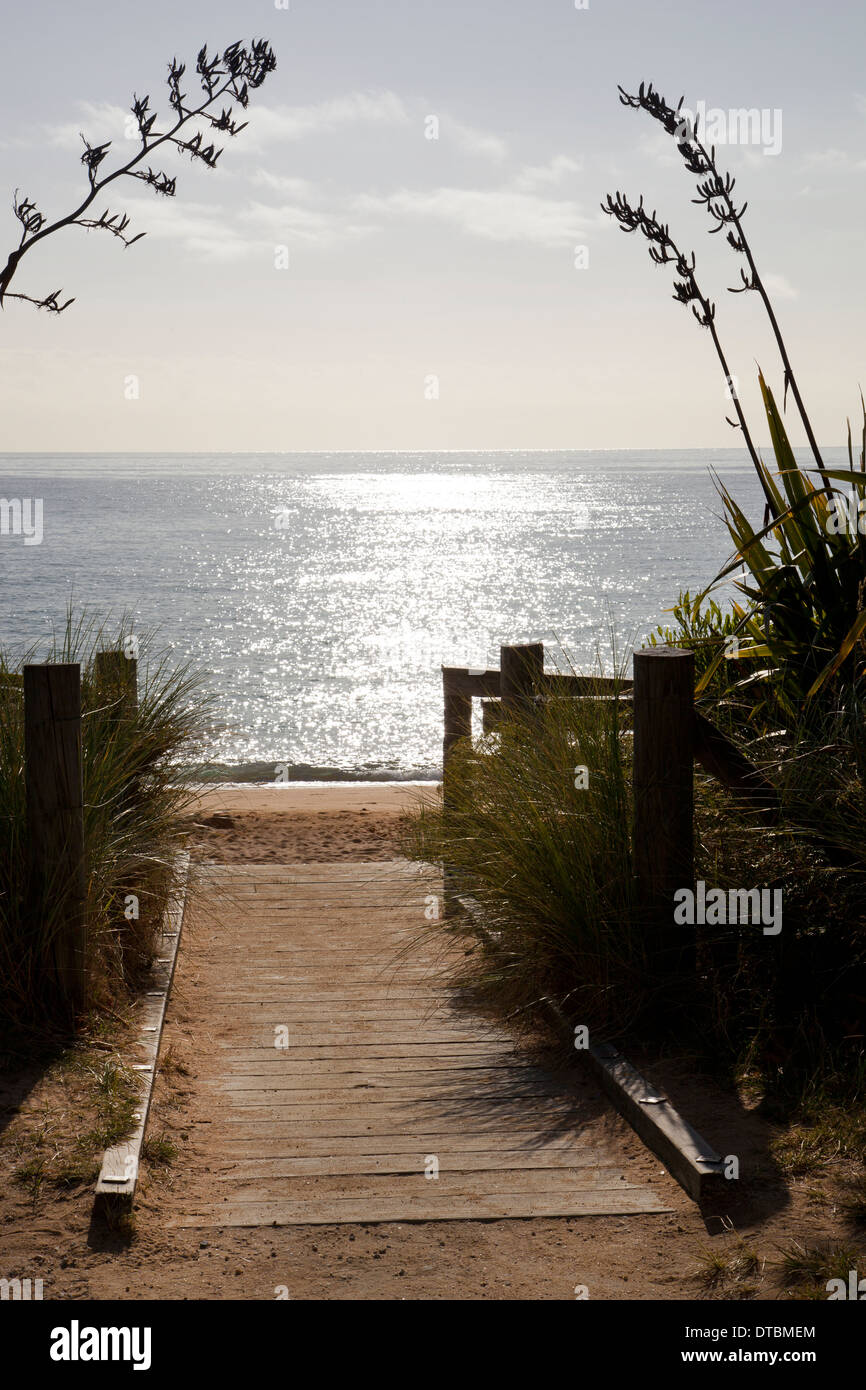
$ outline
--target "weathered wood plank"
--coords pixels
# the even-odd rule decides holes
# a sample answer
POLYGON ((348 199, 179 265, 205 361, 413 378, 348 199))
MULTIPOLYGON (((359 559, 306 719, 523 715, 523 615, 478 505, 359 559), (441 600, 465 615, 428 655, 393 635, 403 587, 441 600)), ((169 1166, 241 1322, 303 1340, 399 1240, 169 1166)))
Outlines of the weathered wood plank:
POLYGON ((284 1199, 244 1206, 220 1205, 217 1222, 210 1207, 168 1225, 189 1228, 217 1225, 227 1227, 376 1223, 454 1220, 479 1220, 588 1215, 621 1215, 653 1212, 662 1213, 669 1209, 655 1193, 636 1188, 582 1192, 571 1197, 567 1194, 528 1193, 495 1195, 448 1196, 444 1201, 432 1195, 414 1197, 400 1193, 389 1196, 342 1200, 333 1197, 323 1202, 312 1197, 298 1200, 284 1199))
POLYGON ((201 938, 195 965, 214 1009, 195 1085, 202 1106, 195 1162, 202 1164, 202 1199, 196 1197, 195 1171, 188 1175, 189 1213, 182 1224, 212 1226, 455 1219, 618 1213, 667 1209, 642 1172, 638 1186, 596 1119, 604 1105, 592 1084, 533 1065, 501 1026, 472 1012, 446 983, 442 968, 461 956, 440 930, 433 946, 424 928, 420 888, 441 894, 442 884, 432 871, 394 863, 292 866, 277 874, 264 865, 244 880, 245 865, 207 873, 211 924, 201 938), (288 1048, 274 1047, 276 1027, 286 1027, 288 1048), (431 1154, 439 1161, 439 1178, 424 1176, 431 1154), (371 918, 368 902, 390 905, 371 918))
MULTIPOLYGON (((415 1176, 423 1173, 428 1160, 428 1145, 399 1154, 379 1154, 367 1155, 352 1153, 341 1156, 289 1157, 270 1158, 261 1156, 253 1160, 224 1159, 224 1171, 217 1174, 217 1181, 228 1183, 258 1183, 271 1178, 312 1177, 351 1177, 392 1175, 415 1176)), ((507 1152, 484 1150, 462 1152, 434 1148, 441 1174, 518 1171, 525 1172, 541 1169, 567 1170, 569 1174, 588 1168, 594 1175, 606 1169, 619 1178, 619 1168, 612 1163, 602 1164, 580 1151, 568 1148, 552 1148, 532 1152, 524 1149, 507 1152)))
POLYGON ((156 1064, 182 928, 189 859, 189 853, 182 853, 177 859, 175 887, 166 906, 159 948, 161 953, 151 968, 149 991, 140 1002, 136 1015, 138 1033, 135 1065, 142 1074, 143 1090, 135 1116, 135 1130, 125 1141, 105 1150, 95 1190, 98 1203, 131 1202, 137 1184, 141 1149, 145 1134, 154 1085, 156 1064))

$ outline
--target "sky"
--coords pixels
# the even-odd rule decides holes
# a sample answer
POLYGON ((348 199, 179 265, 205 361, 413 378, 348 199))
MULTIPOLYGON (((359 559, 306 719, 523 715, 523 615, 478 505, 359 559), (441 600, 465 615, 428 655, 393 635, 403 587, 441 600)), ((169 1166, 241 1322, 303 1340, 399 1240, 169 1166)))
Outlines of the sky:
POLYGON ((174 154, 163 165, 178 180, 175 199, 160 198, 140 180, 120 179, 102 201, 147 235, 128 250, 104 231, 62 230, 24 258, 12 288, 41 297, 60 288, 76 302, 60 316, 9 300, 0 314, 0 451, 230 451, 698 448, 736 445, 725 384, 708 335, 672 297, 670 269, 651 265, 644 241, 623 234, 599 206, 609 191, 644 196, 697 258, 699 282, 718 305, 718 328, 756 436, 762 441, 757 366, 780 389, 779 360, 756 295, 730 295, 741 265, 692 202, 694 186, 671 141, 645 114, 621 106, 616 89, 650 81, 668 98, 714 118, 720 164, 735 175, 758 268, 768 283, 819 441, 839 445, 865 379, 863 225, 866 212, 866 18, 859 0, 800 7, 783 0, 578 0, 280 0, 45 1, 33 7, 0 0, 6 57, 0 108, 0 264, 18 242, 11 202, 16 187, 52 219, 76 207, 86 186, 81 140, 114 142, 103 170, 131 157, 125 121, 134 92, 167 114, 165 72, 172 56, 188 63, 186 90, 194 93, 197 49, 265 36, 276 51, 277 69, 251 98, 246 129, 229 141, 215 171, 174 154), (727 114, 743 107, 764 115, 744 136, 727 114))

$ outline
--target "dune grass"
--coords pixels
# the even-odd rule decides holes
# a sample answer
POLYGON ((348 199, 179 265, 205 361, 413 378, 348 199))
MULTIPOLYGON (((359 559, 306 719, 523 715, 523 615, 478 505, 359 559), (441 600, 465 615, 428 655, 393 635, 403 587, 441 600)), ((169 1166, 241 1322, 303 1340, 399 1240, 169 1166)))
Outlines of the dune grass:
POLYGON ((412 857, 452 865, 465 888, 481 904, 490 934, 476 969, 476 982, 493 991, 505 1008, 520 1009, 547 995, 595 1031, 621 1028, 640 1011, 650 985, 646 941, 637 923, 631 869, 631 786, 627 701, 553 699, 510 722, 478 744, 459 744, 449 762, 447 809, 423 807, 412 817, 405 850, 412 857))
MULTIPOLYGON (((721 888, 782 887, 785 925, 777 940, 748 925, 697 929, 697 970, 672 1008, 664 1004, 670 983, 636 896, 632 868, 631 705, 620 689, 615 699, 550 699, 487 738, 458 745, 449 763, 446 806, 421 808, 410 821, 406 854, 454 868, 464 891, 479 901, 486 930, 467 959, 466 975, 502 1013, 530 1010, 543 997, 554 1000, 570 1021, 587 1024, 594 1039, 684 1046, 722 1080, 755 1088, 769 1117, 812 1130, 819 1105, 838 1117, 850 1109, 861 1116, 866 1099, 866 900, 861 733, 846 710, 777 731, 780 737, 739 740, 744 752, 759 764, 780 795, 781 816, 771 824, 698 769, 695 778, 695 876, 721 888)), ((459 916, 447 923, 452 930, 479 935, 472 916, 459 916)), ((854 1136, 844 1144, 849 1158, 866 1161, 854 1136)))
POLYGON ((111 628, 87 615, 68 615, 63 631, 45 646, 15 660, 0 653, 0 832, 4 843, 0 862, 0 1044, 11 1055, 36 1034, 45 1041, 87 1021, 69 1019, 52 965, 53 943, 63 927, 62 911, 45 891, 37 901, 28 887, 22 666, 29 661, 80 662, 82 677, 82 741, 88 944, 89 1011, 96 1014, 118 1010, 139 985, 151 960, 178 852, 185 839, 184 817, 192 795, 189 769, 210 706, 188 664, 174 665, 150 636, 139 635, 139 694, 137 710, 96 674, 97 651, 122 649, 130 634, 128 622, 111 628))

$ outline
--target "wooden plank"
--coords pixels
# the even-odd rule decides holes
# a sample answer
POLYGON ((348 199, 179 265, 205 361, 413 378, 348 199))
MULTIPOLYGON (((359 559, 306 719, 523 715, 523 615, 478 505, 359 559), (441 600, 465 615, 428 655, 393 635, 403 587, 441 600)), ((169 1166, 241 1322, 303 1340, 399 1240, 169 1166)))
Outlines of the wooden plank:
MULTIPOLYGON (((230 1075, 203 1079, 204 1083, 220 1089, 225 1093, 252 1089, 263 1092, 312 1089, 318 1092, 366 1087, 386 1090, 403 1089, 427 1095, 459 1092, 470 1096, 479 1091, 486 1096, 508 1094, 513 1090, 541 1088, 547 1096, 551 1093, 552 1078, 544 1072, 528 1068, 523 1059, 513 1057, 508 1061, 479 1060, 475 1065, 466 1066, 455 1060, 433 1068, 419 1067, 417 1058, 402 1066, 392 1063, 384 1068, 373 1063, 365 1066, 356 1063, 335 1068, 334 1064, 293 1064, 290 1059, 256 1071, 232 1066, 230 1075)), ((564 1082, 560 1093, 566 1098, 570 1093, 564 1082)))
POLYGON ((677 1111, 666 1097, 657 1092, 615 1048, 606 1045, 592 1049, 591 1061, 604 1088, 649 1148, 659 1156, 687 1193, 697 1202, 703 1202, 709 1195, 725 1190, 725 1161, 677 1111))
POLYGON ((258 1137, 254 1156, 250 1154, 248 1141, 213 1135, 210 1152, 217 1157, 254 1162, 259 1159, 305 1157, 318 1159, 329 1158, 396 1156, 420 1152, 452 1153, 456 1160, 476 1154, 489 1154, 495 1141, 497 1153, 510 1160, 521 1155, 549 1155, 568 1151, 578 1165, 595 1160, 594 1151, 587 1151, 580 1137, 572 1131, 554 1135, 534 1129, 510 1130, 497 1130, 494 1141, 489 1134, 396 1133, 357 1135, 258 1137))
MULTIPOLYGON (((419 1042, 395 1043, 368 1041, 354 1048, 343 1043, 316 1046, 296 1045, 287 1050, 297 1064, 312 1060, 324 1066, 329 1061, 339 1062, 340 1066, 373 1062, 377 1059, 384 1061, 399 1061, 400 1065, 410 1064, 412 1060, 439 1060, 453 1064, 464 1059, 486 1059, 516 1055, 502 1050, 501 1042, 497 1039, 492 1041, 478 1041, 466 1043, 419 1042)), ((231 1043, 222 1038, 217 1043, 218 1047, 231 1054, 231 1065, 248 1061, 267 1060, 275 1050, 272 1036, 265 1045, 254 1047, 231 1043)))
POLYGON ((230 1190, 227 1182, 223 1199, 237 1207, 279 1200, 283 1191, 290 1200, 314 1193, 316 1202, 376 1200, 396 1194, 409 1202, 434 1193, 436 1201, 446 1205, 454 1198, 487 1197, 513 1197, 521 1194, 570 1196, 588 1191, 601 1192, 631 1191, 635 1188, 616 1167, 586 1163, 582 1166, 459 1170, 448 1170, 440 1164, 437 1177, 425 1175, 426 1161, 439 1155, 419 1155, 415 1171, 392 1174, 322 1174, 309 1177, 298 1175, 297 1180, 277 1177, 266 1182, 232 1181, 230 1190))
POLYGON ((606 1191, 580 1191, 570 1199, 567 1194, 524 1193, 496 1195, 476 1194, 439 1200, 431 1193, 416 1197, 400 1194, 342 1201, 333 1197, 327 1201, 278 1199, 270 1202, 235 1206, 225 1202, 216 1210, 205 1208, 182 1219, 166 1223, 169 1227, 190 1228, 377 1223, 454 1220, 481 1220, 541 1217, 562 1217, 664 1213, 670 1210, 656 1194, 646 1189, 631 1188, 606 1191))
POLYGON ((485 669, 462 667, 446 667, 442 666, 443 682, 456 692, 471 698, 476 697, 498 698, 500 691, 500 672, 492 668, 485 669))
MULTIPOLYGON (((236 1108, 213 1108, 213 1119, 218 1133, 233 1142, 246 1142, 248 1154, 258 1151, 259 1145, 266 1140, 292 1141, 301 1133, 306 1138, 317 1141, 351 1140, 364 1149, 373 1138, 383 1138, 401 1130, 439 1133, 443 1128, 443 1117, 434 1113, 425 1119, 420 1108, 406 1108, 398 1113, 387 1107, 378 1107, 379 1114, 363 1113, 353 1118, 340 1111, 328 1118, 307 1119, 301 1127, 298 1120, 285 1112, 281 1115, 268 1112, 246 1113, 236 1108)), ((535 1134, 540 1126, 547 1122, 546 1136, 551 1139, 558 1137, 571 1140, 576 1132, 574 1116, 546 1117, 523 1105, 519 1110, 489 1118, 485 1126, 477 1125, 475 1137, 484 1138, 489 1145, 500 1132, 535 1134)), ((466 1132, 459 1118, 445 1116, 451 1123, 450 1138, 455 1144, 466 1132)))
POLYGON ((423 1172, 431 1150, 436 1154, 441 1172, 462 1173, 515 1170, 524 1171, 547 1168, 572 1172, 582 1168, 591 1168, 594 1173, 606 1169, 618 1173, 616 1165, 599 1163, 586 1155, 569 1148, 552 1148, 534 1152, 523 1149, 507 1152, 484 1150, 461 1152, 420 1145, 410 1152, 402 1154, 365 1155, 354 1153, 342 1156, 260 1158, 238 1162, 226 1157, 226 1171, 214 1174, 219 1182, 253 1182, 273 1178, 379 1175, 411 1175, 423 1172))
POLYGON ((542 1081, 531 1084, 511 1078, 508 1068, 470 1071, 473 1081, 470 1087, 464 1076, 436 1070, 430 1078, 416 1072, 396 1072, 387 1076, 375 1073, 308 1074, 265 1077, 259 1076, 234 1076, 226 1080, 203 1079, 202 1083, 236 1099, 242 1104, 256 1102, 303 1104, 306 1097, 317 1100, 357 1102, 366 1094, 374 1101, 387 1097, 390 1101, 415 1095, 424 1100, 459 1098, 468 1102, 474 1097, 500 1099, 548 1092, 542 1081))
POLYGON ((169 898, 163 920, 159 956, 152 967, 149 990, 141 1001, 137 1014, 138 1034, 135 1064, 143 1077, 143 1093, 134 1117, 136 1122, 133 1133, 123 1142, 105 1151, 95 1189, 97 1206, 131 1204, 137 1184, 141 1147, 144 1139, 152 1096, 156 1067, 166 1008, 171 987, 183 922, 189 855, 183 852, 176 861, 175 887, 169 898))
POLYGON ((366 1063, 350 1056, 338 1061, 315 1058, 308 1060, 286 1057, 286 1052, 274 1048, 275 1056, 250 1061, 231 1058, 231 1081, 240 1078, 261 1078, 266 1081, 279 1076, 290 1086, 309 1084, 308 1078, 313 1077, 321 1084, 327 1084, 330 1078, 347 1081, 401 1076, 411 1082, 424 1080, 433 1075, 477 1075, 482 1082, 500 1071, 514 1071, 521 1063, 520 1053, 512 1053, 504 1056, 497 1050, 493 1056, 481 1056, 464 1060, 456 1056, 425 1058, 423 1070, 418 1070, 419 1057, 407 1058, 402 1057, 371 1059, 366 1063))
POLYGON ((566 1106, 536 1090, 505 1097, 474 1097, 453 1097, 444 1095, 430 1096, 414 1093, 378 1097, 367 1092, 356 1097, 342 1096, 336 1099, 324 1094, 315 1100, 300 1099, 292 1092, 279 1097, 252 1098, 243 1094, 214 1097, 211 1106, 212 1115, 220 1113, 233 1120, 239 1117, 248 1125, 257 1120, 264 1123, 283 1121, 304 1126, 321 1121, 341 1121, 356 1129, 375 1124, 389 1124, 398 1129, 407 1123, 434 1125, 459 1130, 472 1127, 472 1110, 484 1115, 484 1124, 524 1123, 527 1110, 531 1109, 533 1127, 543 1121, 563 1123, 577 1119, 576 1107, 566 1106))
MULTIPOLYGON (((341 1045, 350 1049, 358 1049, 378 1043, 410 1047, 414 1045, 435 1045, 442 1042, 468 1046, 495 1040, 497 1036, 493 1029, 469 1031, 437 1025, 435 1029, 409 1028, 405 1023, 391 1024, 387 1022, 370 1024, 364 1029, 348 1020, 344 1026, 336 1023, 329 1027, 299 1024, 289 1038, 289 1050, 296 1056, 298 1048, 315 1046, 330 1047, 341 1045)), ((245 1046, 257 1040, 265 1047, 273 1047, 274 1027, 283 1024, 278 1018, 275 1023, 268 1019, 266 1023, 251 1021, 245 1027, 233 1022, 223 1030, 222 1038, 233 1038, 245 1046), (267 1032, 257 1032, 264 1027, 267 1032)))

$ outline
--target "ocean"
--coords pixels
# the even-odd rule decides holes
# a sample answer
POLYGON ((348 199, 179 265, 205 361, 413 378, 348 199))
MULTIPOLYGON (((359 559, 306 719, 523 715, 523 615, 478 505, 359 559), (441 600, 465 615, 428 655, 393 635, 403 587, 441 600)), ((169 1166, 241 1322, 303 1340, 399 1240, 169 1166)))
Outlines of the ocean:
MULTIPOLYGON (((710 470, 716 471, 756 524, 763 517, 760 490, 746 455, 734 449, 686 451, 188 455, 0 455, 0 498, 42 500, 42 543, 26 544, 23 535, 0 535, 1 643, 14 653, 31 649, 64 623, 68 603, 112 620, 128 613, 135 631, 154 630, 174 660, 192 659, 218 697, 219 717, 210 727, 204 755, 220 780, 297 778, 420 779, 438 776, 441 759, 442 715, 440 664, 497 666, 500 643, 544 640, 551 664, 586 671, 628 659, 685 588, 694 592, 710 582, 732 552, 710 470)), ((845 463, 843 449, 830 449, 827 462, 845 463)))

